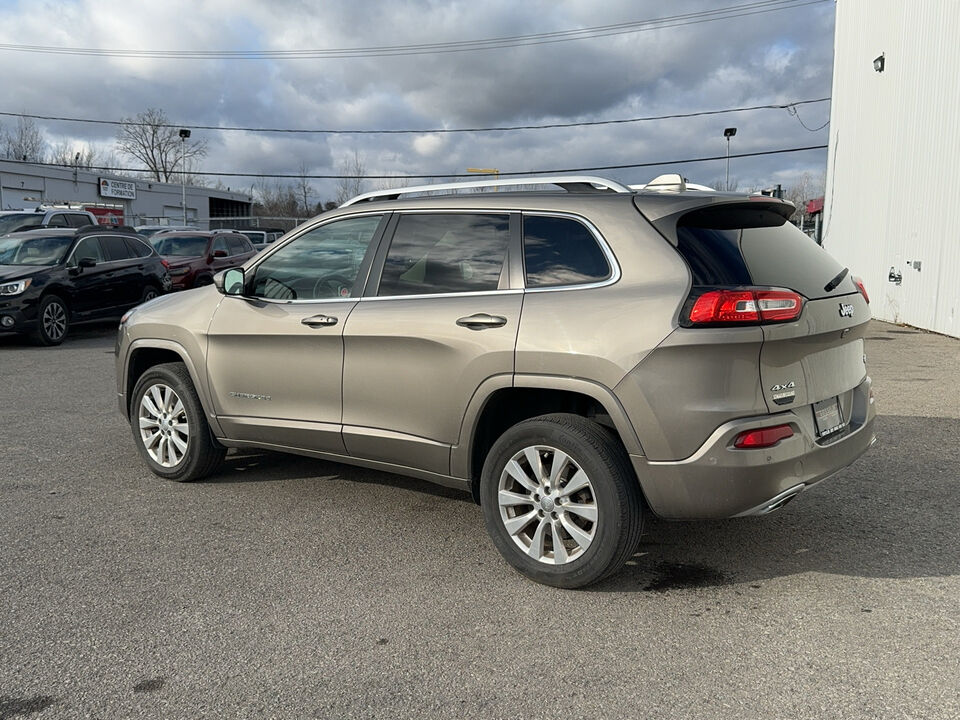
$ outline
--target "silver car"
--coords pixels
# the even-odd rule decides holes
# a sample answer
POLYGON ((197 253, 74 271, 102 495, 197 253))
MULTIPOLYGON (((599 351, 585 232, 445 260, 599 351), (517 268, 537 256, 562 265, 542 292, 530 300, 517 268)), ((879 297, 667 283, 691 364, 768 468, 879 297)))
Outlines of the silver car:
POLYGON ((214 286, 156 299, 126 314, 118 333, 117 378, 120 410, 130 421, 137 448, 154 474, 173 480, 197 480, 215 471, 229 448, 261 448, 292 452, 421 478, 470 491, 482 507, 488 533, 505 560, 531 579, 561 587, 581 587, 617 571, 635 551, 647 513, 674 520, 767 514, 855 460, 873 444, 875 408, 862 342, 870 315, 867 292, 849 271, 787 221, 795 207, 777 198, 689 189, 679 176, 666 176, 637 190, 597 177, 560 177, 430 186, 369 193, 299 227, 243 266, 218 275, 214 286), (559 189, 505 192, 533 184, 559 189))

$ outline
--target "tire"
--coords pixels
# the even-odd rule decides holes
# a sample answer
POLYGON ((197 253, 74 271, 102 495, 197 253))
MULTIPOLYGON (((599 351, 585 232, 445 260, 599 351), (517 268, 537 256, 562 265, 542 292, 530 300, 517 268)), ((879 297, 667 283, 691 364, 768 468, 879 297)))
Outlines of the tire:
POLYGON ((38 308, 37 325, 31 336, 37 344, 45 346, 59 345, 67 335, 69 328, 69 309, 67 303, 60 296, 51 294, 42 298, 38 308))
POLYGON ((643 521, 642 493, 628 458, 618 439, 598 424, 576 415, 554 414, 529 419, 510 428, 494 444, 485 460, 480 483, 481 503, 488 532, 499 552, 517 571, 537 582, 561 588, 578 588, 596 582, 620 569, 635 551, 639 543, 643 521), (551 486, 549 475, 554 472, 554 462, 559 462, 556 480, 551 486), (534 462, 543 469, 537 472, 534 462))
POLYGON ((213 438, 202 407, 185 365, 181 363, 169 363, 151 367, 138 380, 134 389, 130 409, 130 423, 137 448, 151 470, 160 477, 181 482, 201 479, 215 471, 222 461, 227 451, 213 438))
POLYGON ((144 288, 141 299, 139 304, 142 304, 154 299, 160 295, 160 291, 152 284, 147 284, 144 288))

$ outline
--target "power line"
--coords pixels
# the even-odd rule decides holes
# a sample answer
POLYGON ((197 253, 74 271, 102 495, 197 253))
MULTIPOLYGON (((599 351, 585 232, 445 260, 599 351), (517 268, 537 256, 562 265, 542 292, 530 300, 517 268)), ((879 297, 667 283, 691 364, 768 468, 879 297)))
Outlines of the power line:
POLYGON ((156 124, 132 121, 80 118, 0 111, 0 116, 23 117, 41 120, 122 126, 126 125, 171 128, 188 128, 193 130, 238 131, 261 133, 354 135, 373 134, 447 134, 516 131, 612 125, 716 115, 770 109, 784 109, 795 115, 796 106, 826 102, 829 97, 778 104, 770 104, 731 108, 620 119, 527 125, 484 127, 418 129, 320 129, 264 128, 233 126, 219 126, 184 123, 168 123, 156 124))
POLYGON ((831 122, 828 120, 818 127, 814 128, 807 126, 801 118, 795 106, 788 106, 786 109, 789 114, 797 119, 797 120, 803 128, 810 132, 817 132, 825 128, 831 122))
MULTIPOLYGON (((472 173, 455 173, 437 172, 426 174, 390 175, 294 174, 277 174, 259 173, 178 171, 170 173, 177 176, 181 174, 226 177, 272 178, 297 179, 384 179, 391 180, 477 177, 472 173)), ((729 156, 725 155, 625 164, 574 168, 552 169, 505 172, 500 172, 499 177, 575 173, 591 171, 625 169, 682 164, 711 161, 724 160, 729 156)), ((826 149, 827 145, 810 146, 732 154, 728 158, 743 158, 826 149)), ((153 173, 148 169, 101 166, 88 166, 81 170, 126 173, 153 173)), ((73 166, 42 162, 32 162, 16 160, 1 160, 5 162, 26 165, 54 167, 74 170, 73 166)))
POLYGON ((538 45, 614 36, 741 17, 796 8, 831 1, 827 0, 760 0, 753 2, 715 9, 616 24, 560 31, 474 40, 385 46, 291 50, 146 50, 48 46, 4 43, 0 45, 0 50, 20 52, 82 56, 164 59, 263 60, 327 59, 437 54, 489 50, 538 45))

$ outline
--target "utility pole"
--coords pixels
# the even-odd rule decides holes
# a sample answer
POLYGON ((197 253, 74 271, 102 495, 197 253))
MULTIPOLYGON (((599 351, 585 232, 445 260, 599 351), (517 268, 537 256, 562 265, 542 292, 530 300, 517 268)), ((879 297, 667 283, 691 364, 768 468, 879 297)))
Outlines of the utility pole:
POLYGON ((724 129, 724 136, 727 142, 726 155, 726 169, 725 190, 730 191, 729 180, 729 170, 730 148, 730 138, 736 135, 737 131, 737 127, 732 127, 724 129))
MULTIPOLYGON (((494 175, 497 179, 500 173, 499 169, 491 168, 468 168, 465 170, 469 173, 473 173, 489 175, 494 175)), ((499 186, 494 186, 494 191, 499 191, 499 186)))
POLYGON ((185 165, 185 140, 191 136, 191 130, 183 128, 179 129, 179 135, 181 139, 181 163, 182 197, 182 203, 183 225, 187 226, 187 208, 185 198, 185 182, 186 178, 185 165))

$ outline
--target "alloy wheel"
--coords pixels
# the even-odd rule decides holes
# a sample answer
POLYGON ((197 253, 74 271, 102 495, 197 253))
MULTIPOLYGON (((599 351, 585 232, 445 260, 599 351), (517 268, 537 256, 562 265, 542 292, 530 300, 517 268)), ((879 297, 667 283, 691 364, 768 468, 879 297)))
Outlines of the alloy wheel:
POLYGON ((48 302, 43 311, 42 320, 44 332, 50 340, 55 342, 61 340, 65 334, 67 321, 66 311, 63 305, 59 301, 48 302))
POLYGON ((506 463, 498 485, 498 503, 501 520, 514 543, 530 558, 549 565, 562 565, 578 559, 590 546, 596 534, 598 522, 598 507, 594 489, 588 476, 577 462, 561 450, 549 446, 535 445, 520 450, 506 463))
POLYGON ((163 467, 171 468, 177 466, 183 459, 188 449, 190 434, 185 408, 180 398, 172 388, 162 383, 156 383, 147 388, 141 399, 138 414, 140 437, 147 452, 152 460, 163 467))

